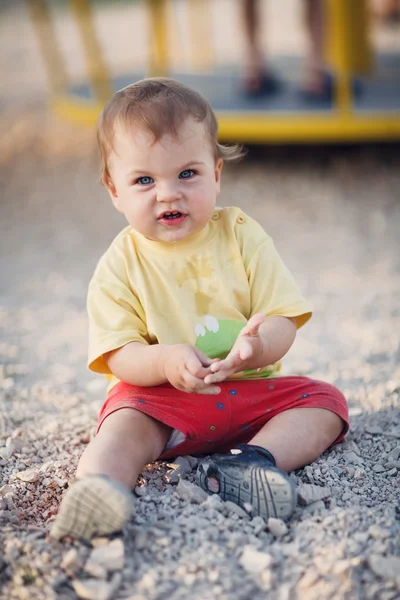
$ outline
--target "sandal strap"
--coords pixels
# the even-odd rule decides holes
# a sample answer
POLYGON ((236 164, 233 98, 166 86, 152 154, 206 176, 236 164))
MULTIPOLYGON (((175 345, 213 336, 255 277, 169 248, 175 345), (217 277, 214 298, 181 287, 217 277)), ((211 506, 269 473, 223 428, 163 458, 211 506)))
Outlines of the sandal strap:
POLYGON ((266 458, 270 462, 271 462, 273 466, 276 466, 276 462, 274 456, 269 451, 264 448, 257 445, 249 444, 240 444, 231 450, 239 449, 242 453, 247 454, 251 452, 254 452, 266 458))

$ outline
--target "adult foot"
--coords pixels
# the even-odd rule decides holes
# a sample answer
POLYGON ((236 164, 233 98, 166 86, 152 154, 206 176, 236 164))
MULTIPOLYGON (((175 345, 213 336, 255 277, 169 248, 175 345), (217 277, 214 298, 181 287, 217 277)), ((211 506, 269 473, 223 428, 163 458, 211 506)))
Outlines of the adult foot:
POLYGON ((198 473, 200 486, 210 494, 216 493, 225 501, 229 500, 242 507, 253 516, 259 515, 266 519, 272 517, 287 519, 292 515, 296 505, 296 492, 294 484, 287 474, 275 466, 275 460, 269 452, 259 446, 242 444, 231 450, 229 454, 217 454, 200 464, 198 473))
POLYGON ((89 540, 95 535, 106 535, 121 530, 132 514, 133 498, 129 490, 122 484, 110 478, 100 475, 92 475, 79 480, 70 487, 61 504, 59 512, 52 526, 50 533, 51 537, 58 539, 68 535, 77 538, 89 540))
POLYGON ((323 71, 316 71, 310 71, 304 81, 299 91, 302 98, 308 102, 315 103, 328 103, 332 102, 333 96, 333 82, 332 77, 330 74, 323 71))
POLYGON ((258 72, 255 72, 246 76, 243 81, 242 90, 245 95, 250 98, 264 97, 274 95, 281 89, 282 85, 281 81, 273 74, 269 72, 262 71, 258 72))

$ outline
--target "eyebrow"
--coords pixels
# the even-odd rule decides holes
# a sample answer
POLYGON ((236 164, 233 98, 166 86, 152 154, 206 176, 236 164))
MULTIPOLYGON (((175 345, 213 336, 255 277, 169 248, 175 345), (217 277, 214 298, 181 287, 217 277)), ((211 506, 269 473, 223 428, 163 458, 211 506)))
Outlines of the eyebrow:
MULTIPOLYGON (((202 166, 205 164, 203 161, 190 161, 179 167, 179 171, 181 172, 189 168, 189 167, 202 166)), ((133 169, 127 173, 128 178, 129 177, 141 174, 141 175, 145 174, 149 174, 149 171, 145 169, 133 169)))

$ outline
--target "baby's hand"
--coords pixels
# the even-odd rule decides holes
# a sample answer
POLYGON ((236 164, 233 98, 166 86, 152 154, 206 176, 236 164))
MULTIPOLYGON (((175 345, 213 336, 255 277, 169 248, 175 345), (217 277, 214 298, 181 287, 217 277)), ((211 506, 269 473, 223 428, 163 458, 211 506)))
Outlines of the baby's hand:
POLYGON ((211 374, 206 375, 205 380, 206 385, 221 382, 233 375, 235 373, 251 367, 251 363, 263 352, 263 343, 258 330, 265 320, 265 315, 257 314, 251 317, 246 325, 239 334, 235 343, 227 357, 223 360, 213 362, 210 366, 211 374))
POLYGON ((187 393, 210 394, 220 394, 220 387, 205 382, 205 378, 211 374, 210 366, 215 362, 198 349, 189 345, 179 344, 168 348, 168 352, 164 364, 164 371, 166 379, 176 388, 187 393))

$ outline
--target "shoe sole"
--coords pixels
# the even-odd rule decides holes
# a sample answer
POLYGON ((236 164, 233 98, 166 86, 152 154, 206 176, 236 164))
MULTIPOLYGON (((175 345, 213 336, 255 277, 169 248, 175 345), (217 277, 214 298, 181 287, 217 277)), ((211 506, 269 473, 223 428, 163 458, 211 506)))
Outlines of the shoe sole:
POLYGON ((52 526, 50 533, 51 538, 59 539, 67 535, 77 538, 89 540, 95 535, 107 535, 121 530, 132 514, 133 498, 127 489, 121 484, 101 476, 91 476, 75 482, 63 499, 59 512, 52 526))
POLYGON ((229 465, 225 467, 219 467, 211 460, 201 465, 200 474, 200 485, 206 492, 210 493, 207 483, 208 478, 216 478, 220 484, 218 493, 222 500, 234 502, 253 516, 258 515, 266 519, 273 517, 287 520, 295 510, 297 497, 294 484, 286 474, 273 467, 263 468, 257 465, 250 465, 244 468, 240 468, 229 465))

